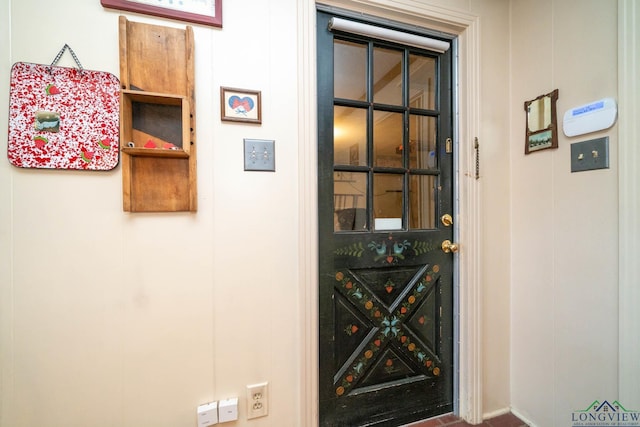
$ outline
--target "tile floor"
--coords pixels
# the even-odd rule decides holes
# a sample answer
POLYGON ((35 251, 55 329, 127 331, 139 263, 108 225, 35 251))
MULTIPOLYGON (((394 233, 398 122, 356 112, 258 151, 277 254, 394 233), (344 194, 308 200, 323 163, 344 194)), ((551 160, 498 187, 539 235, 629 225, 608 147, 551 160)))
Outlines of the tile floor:
MULTIPOLYGON (((469 424, 452 414, 448 414, 440 417, 435 418, 425 421, 412 424, 407 427, 459 427, 472 426, 469 424)), ((511 413, 509 413, 490 419, 484 421, 482 424, 476 425, 476 427, 528 427, 526 423, 521 420, 511 413)))

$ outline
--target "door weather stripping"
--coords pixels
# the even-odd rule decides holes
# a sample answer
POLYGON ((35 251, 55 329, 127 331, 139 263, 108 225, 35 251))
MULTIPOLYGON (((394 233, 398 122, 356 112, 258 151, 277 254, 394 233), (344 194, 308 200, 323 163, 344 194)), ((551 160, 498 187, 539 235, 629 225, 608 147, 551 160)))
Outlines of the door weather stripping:
POLYGON ((357 34, 369 37, 390 41, 443 53, 450 48, 450 43, 435 39, 390 29, 348 20, 336 17, 332 17, 329 22, 328 27, 330 31, 339 31, 357 34))

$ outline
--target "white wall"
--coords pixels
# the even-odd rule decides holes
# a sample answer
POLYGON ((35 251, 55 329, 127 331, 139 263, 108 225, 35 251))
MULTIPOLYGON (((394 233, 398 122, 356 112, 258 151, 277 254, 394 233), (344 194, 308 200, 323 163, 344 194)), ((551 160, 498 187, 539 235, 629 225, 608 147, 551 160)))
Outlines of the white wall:
MULTIPOLYGON (((10 169, 7 162, 3 159, 0 163, 0 425, 3 425, 4 414, 13 401, 5 397, 13 380, 12 355, 8 350, 11 345, 11 333, 13 321, 12 298, 12 260, 11 262, 13 240, 12 235, 12 211, 10 201, 12 190, 10 169)), ((0 81, 0 99, 7 100, 9 95, 9 88, 6 77, 11 64, 10 59, 10 26, 8 25, 10 13, 10 2, 0 2, 0 81)), ((0 109, 0 127, 3 131, 6 127, 8 111, 3 105, 0 109)), ((6 147, 6 142, 0 144, 3 151, 6 147)), ((7 103, 1 102, 0 105, 7 103)))
MULTIPOLYGON (((242 406, 238 425, 298 427, 310 408, 298 396, 309 396, 309 378, 299 375, 305 349, 314 346, 301 331, 305 327, 303 276, 300 241, 313 241, 299 232, 300 204, 298 180, 313 178, 299 166, 302 149, 298 130, 299 92, 299 61, 315 61, 313 51, 299 57, 298 43, 309 45, 310 29, 299 25, 300 4, 294 0, 251 0, 243 2, 225 1, 223 30, 195 25, 199 211, 195 214, 123 214, 120 168, 106 173, 22 170, 0 161, 0 427, 20 427, 38 424, 43 413, 50 426, 193 426, 197 404, 233 396, 244 397, 244 385, 268 379, 271 386, 270 416, 248 423, 242 406), (260 126, 220 123, 219 86, 262 90, 264 123, 260 126), (276 139, 276 173, 243 172, 242 138, 276 139)), ((612 398, 617 389, 617 217, 616 128, 591 136, 610 136, 611 169, 577 174, 569 173, 569 144, 580 139, 560 136, 560 148, 524 156, 524 101, 556 88, 560 90, 559 115, 570 107, 616 93, 616 10, 614 1, 578 0, 422 0, 395 2, 371 0, 380 8, 419 7, 444 7, 479 16, 479 66, 480 107, 482 254, 483 309, 482 322, 483 413, 493 414, 511 407, 540 426, 565 425, 570 413, 597 398, 612 398)), ((48 9, 37 0, 0 2, 0 99, 8 99, 9 68, 17 60, 48 64, 65 42, 75 50, 86 68, 118 73, 118 12, 101 8, 99 1, 65 0, 48 9)), ((131 20, 183 27, 182 23, 127 13, 131 20)), ((0 130, 7 127, 7 103, 0 102, 0 130)), ((470 150, 470 140, 461 142, 461 149, 470 150)), ((61 65, 74 64, 67 53, 61 65)), ((303 141, 313 146, 314 135, 303 141)))
MULTIPOLYGON (((224 30, 195 25, 199 210, 196 214, 130 214, 122 212, 121 169, 103 173, 19 169, 0 161, 0 244, 2 395, 1 426, 16 427, 43 424, 54 426, 194 426, 196 405, 232 396, 244 397, 245 385, 267 380, 271 386, 270 416, 250 425, 297 426, 299 341, 297 224, 296 11, 295 0, 254 1, 245 2, 224 1, 224 30), (263 91, 263 122, 262 126, 220 123, 219 89, 220 85, 263 91), (276 140, 276 173, 243 172, 242 138, 260 138, 276 140)), ((9 69, 12 62, 23 61, 48 64, 66 42, 73 48, 85 68, 118 73, 118 12, 103 9, 99 1, 65 0, 47 8, 38 0, 12 0, 1 4, 0 84, 0 128, 6 130, 9 69)), ((181 23, 128 14, 129 19, 183 27, 181 23)), ((238 426, 247 423, 243 402, 238 426)), ((61 65, 74 64, 66 53, 61 65)), ((6 138, 0 145, 6 151, 6 138)))
POLYGON ((605 97, 617 97, 617 9, 615 1, 579 0, 512 0, 511 5, 511 127, 510 148, 512 198, 511 273, 511 403, 517 411, 539 426, 564 426, 571 422, 571 412, 585 408, 596 399, 613 399, 617 397, 618 304, 617 257, 617 127, 580 137, 566 138, 560 129, 559 148, 524 155, 524 119, 523 102, 559 88, 558 114, 559 120, 568 109, 605 97), (603 136, 609 136, 610 169, 576 173, 570 173, 570 143, 603 136))

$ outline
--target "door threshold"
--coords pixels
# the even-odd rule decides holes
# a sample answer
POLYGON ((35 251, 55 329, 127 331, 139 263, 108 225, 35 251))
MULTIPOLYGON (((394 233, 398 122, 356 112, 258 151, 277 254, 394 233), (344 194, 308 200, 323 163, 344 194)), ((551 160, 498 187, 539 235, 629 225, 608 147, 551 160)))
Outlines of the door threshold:
MULTIPOLYGON (((450 413, 429 419, 409 424, 403 427, 456 427, 473 426, 452 413, 450 413)), ((481 424, 477 424, 478 427, 528 427, 528 425, 510 412, 485 420, 481 424)))

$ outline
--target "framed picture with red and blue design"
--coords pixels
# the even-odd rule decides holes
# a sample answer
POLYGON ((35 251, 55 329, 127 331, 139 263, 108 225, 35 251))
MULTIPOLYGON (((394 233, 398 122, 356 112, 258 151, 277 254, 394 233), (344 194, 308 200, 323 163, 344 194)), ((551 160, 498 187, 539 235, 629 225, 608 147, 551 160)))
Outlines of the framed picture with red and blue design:
POLYGON ((221 119, 224 121, 229 121, 255 123, 261 124, 261 92, 259 91, 240 89, 225 87, 221 87, 220 97, 221 99, 221 119))

